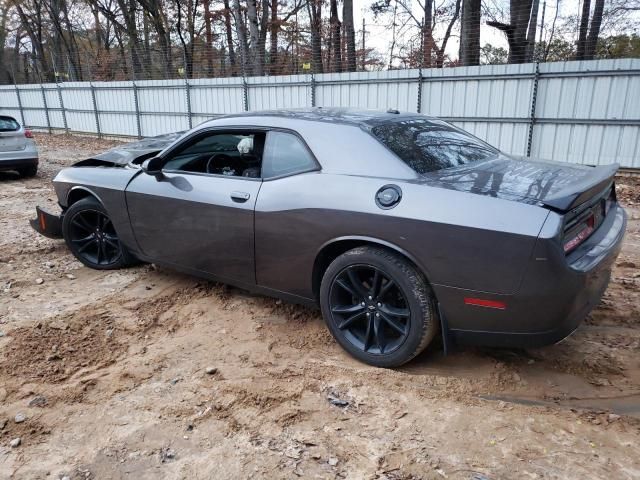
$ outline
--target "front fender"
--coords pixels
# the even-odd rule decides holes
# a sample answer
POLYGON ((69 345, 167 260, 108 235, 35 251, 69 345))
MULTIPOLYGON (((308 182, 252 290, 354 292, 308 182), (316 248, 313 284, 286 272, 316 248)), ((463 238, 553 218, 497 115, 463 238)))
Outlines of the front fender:
POLYGON ((74 192, 83 191, 99 200, 107 211, 121 242, 130 250, 135 253, 138 249, 131 227, 126 203, 125 192, 127 185, 140 170, 129 168, 81 167, 72 167, 61 170, 53 180, 54 186, 58 200, 63 209, 68 208, 74 192))

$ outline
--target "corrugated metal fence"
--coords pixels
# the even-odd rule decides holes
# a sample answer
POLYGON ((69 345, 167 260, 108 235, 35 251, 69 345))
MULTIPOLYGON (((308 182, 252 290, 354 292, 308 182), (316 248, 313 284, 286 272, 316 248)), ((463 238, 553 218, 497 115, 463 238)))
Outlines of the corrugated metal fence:
POLYGON ((509 153, 592 165, 616 162, 627 168, 640 168, 640 59, 594 61, 469 67, 454 68, 267 77, 90 83, 84 82, 0 87, 0 112, 15 116, 32 128, 92 133, 100 135, 149 136, 187 129, 215 115, 242 111, 317 106, 335 106, 416 111, 448 120, 509 153))

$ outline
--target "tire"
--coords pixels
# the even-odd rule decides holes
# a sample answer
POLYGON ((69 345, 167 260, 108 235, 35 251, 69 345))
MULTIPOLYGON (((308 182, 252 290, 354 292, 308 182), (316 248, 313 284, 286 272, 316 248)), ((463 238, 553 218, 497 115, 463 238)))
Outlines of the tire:
POLYGON ((19 173, 21 177, 26 177, 24 178, 30 177, 34 177, 37 173, 38 168, 37 164, 32 166, 26 167, 18 169, 18 173, 19 173))
POLYGON ((336 258, 329 266, 323 276, 320 291, 320 304, 323 316, 330 332, 341 346, 354 357, 372 366, 390 368, 399 366, 411 360, 424 350, 440 329, 433 294, 425 276, 403 257, 384 248, 369 246, 364 246, 350 250, 336 258))
POLYGON ((82 263, 88 267, 99 270, 109 270, 127 267, 138 262, 120 241, 106 210, 98 200, 90 196, 79 200, 66 210, 63 218, 62 227, 63 236, 68 247, 76 258, 82 263))

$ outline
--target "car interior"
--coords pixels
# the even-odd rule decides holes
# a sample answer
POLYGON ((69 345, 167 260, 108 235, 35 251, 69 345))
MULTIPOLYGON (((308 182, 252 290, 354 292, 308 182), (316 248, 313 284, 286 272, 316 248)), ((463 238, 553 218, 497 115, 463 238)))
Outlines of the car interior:
POLYGON ((265 133, 219 133, 200 138, 180 151, 172 155, 164 166, 164 170, 170 170, 231 176, 240 176, 250 178, 260 178, 261 172, 262 153, 264 148, 265 133))

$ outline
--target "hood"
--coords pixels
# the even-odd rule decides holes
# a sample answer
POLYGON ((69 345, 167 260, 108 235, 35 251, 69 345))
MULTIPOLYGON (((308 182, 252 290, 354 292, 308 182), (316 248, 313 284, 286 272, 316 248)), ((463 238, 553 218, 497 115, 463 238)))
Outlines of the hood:
POLYGON ((557 210, 566 211, 589 199, 594 195, 603 191, 613 182, 613 178, 619 167, 617 164, 594 167, 519 157, 509 157, 502 155, 496 158, 429 173, 423 176, 422 181, 428 185, 533 204, 541 204, 557 210))
POLYGON ((166 148, 182 136, 185 132, 182 131, 148 138, 142 140, 121 145, 100 154, 74 164, 73 166, 100 166, 123 167, 131 163, 140 163, 145 159, 150 158, 166 148))

